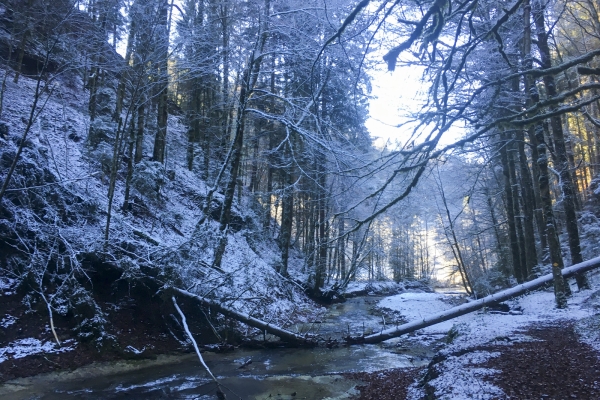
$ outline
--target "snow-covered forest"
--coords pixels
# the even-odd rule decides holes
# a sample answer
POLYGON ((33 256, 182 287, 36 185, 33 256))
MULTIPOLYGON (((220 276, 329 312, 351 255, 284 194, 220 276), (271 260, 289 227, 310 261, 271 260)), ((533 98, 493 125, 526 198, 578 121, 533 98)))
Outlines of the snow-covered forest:
MULTIPOLYGON (((402 334, 381 334, 465 303, 486 313, 426 328, 418 345, 404 338, 395 344, 438 352, 424 376, 400 373, 407 383, 398 397, 380 392, 372 398, 502 398, 512 395, 506 387, 486 384, 474 395, 468 385, 452 388, 457 373, 491 376, 493 368, 473 372, 466 366, 498 357, 480 354, 490 342, 522 333, 534 322, 559 325, 576 333, 598 367, 597 337, 600 279, 591 260, 600 255, 600 6, 593 0, 0 0, 0 381, 104 361, 142 359, 193 350, 237 347, 290 345, 328 348, 379 342, 402 334), (415 93, 385 93, 402 118, 385 145, 367 127, 381 69, 415 93), (323 333, 335 304, 371 295, 380 296, 358 331, 358 318, 323 333), (586 272, 571 271, 563 278, 561 270, 580 263, 586 272), (407 70, 420 72, 419 82, 406 81, 407 70), (476 333, 482 321, 493 333, 476 333)), ((207 372, 222 395, 219 377, 207 372)), ((600 394, 597 384, 584 393, 600 394)), ((344 372, 376 371, 361 367, 344 372)))

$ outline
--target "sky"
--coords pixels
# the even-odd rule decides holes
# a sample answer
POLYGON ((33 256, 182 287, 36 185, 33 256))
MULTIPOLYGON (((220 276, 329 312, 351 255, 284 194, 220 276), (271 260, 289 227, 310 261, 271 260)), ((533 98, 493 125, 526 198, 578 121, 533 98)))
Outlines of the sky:
MULTIPOLYGON (((386 66, 381 57, 377 64, 378 68, 368 72, 372 80, 372 97, 369 107, 369 116, 365 125, 374 139, 374 143, 377 148, 383 148, 388 141, 392 144, 396 141, 401 142, 409 137, 411 126, 397 127, 400 123, 408 121, 406 117, 410 112, 417 113, 426 96, 429 83, 422 81, 423 68, 416 66, 404 66, 398 65, 395 71, 388 72, 386 66)), ((464 130, 456 125, 445 133, 440 141, 440 145, 446 145, 454 142, 464 135, 464 130)))
POLYGON ((377 69, 368 72, 372 79, 372 99, 370 100, 369 115, 366 125, 371 135, 375 139, 375 145, 380 148, 388 142, 402 141, 407 136, 406 128, 398 127, 399 124, 406 120, 404 116, 409 111, 416 111, 423 95, 423 83, 419 80, 423 71, 419 68, 402 67, 393 72, 388 72, 382 59, 377 69))

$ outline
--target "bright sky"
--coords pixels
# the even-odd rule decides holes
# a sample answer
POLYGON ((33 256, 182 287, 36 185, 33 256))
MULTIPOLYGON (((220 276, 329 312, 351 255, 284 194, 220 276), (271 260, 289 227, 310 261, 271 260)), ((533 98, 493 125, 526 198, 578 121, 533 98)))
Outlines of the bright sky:
POLYGON ((403 116, 408 112, 418 110, 419 100, 423 95, 423 85, 421 81, 422 70, 416 67, 412 68, 406 67, 398 68, 393 72, 388 72, 383 60, 381 60, 380 69, 370 72, 372 79, 372 94, 374 98, 370 102, 369 112, 371 117, 366 121, 366 126, 373 137, 376 138, 375 143, 376 147, 383 147, 387 141, 393 142, 405 140, 408 136, 406 127, 396 127, 405 120, 403 116))

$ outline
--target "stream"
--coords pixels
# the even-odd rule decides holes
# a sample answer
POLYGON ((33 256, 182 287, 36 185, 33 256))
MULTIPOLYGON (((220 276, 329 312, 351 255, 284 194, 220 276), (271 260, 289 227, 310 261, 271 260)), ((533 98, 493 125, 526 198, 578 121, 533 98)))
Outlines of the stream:
MULTIPOLYGON (((310 349, 302 348, 276 348, 253 350, 238 350, 228 353, 203 352, 203 359, 222 385, 227 399, 347 399, 359 393, 354 387, 360 383, 340 375, 349 372, 371 372, 393 368, 406 368, 426 365, 434 354, 434 347, 439 341, 440 337, 416 339, 406 338, 393 339, 381 344, 371 345, 344 346, 343 342, 333 348, 319 347, 310 349), (249 360, 253 361, 242 367, 249 360)), ((42 399, 46 400, 71 399, 215 399, 216 386, 200 364, 195 353, 173 358, 168 362, 144 368, 110 372, 110 365, 99 374, 93 372, 77 374, 73 379, 53 379, 51 375, 39 378, 27 390, 16 393, 14 399, 42 399)), ((372 308, 382 297, 368 296, 348 299, 345 303, 331 305, 320 321, 292 327, 293 331, 318 333, 322 337, 340 340, 350 332, 354 336, 371 333, 393 323, 394 316, 373 315, 372 308)))

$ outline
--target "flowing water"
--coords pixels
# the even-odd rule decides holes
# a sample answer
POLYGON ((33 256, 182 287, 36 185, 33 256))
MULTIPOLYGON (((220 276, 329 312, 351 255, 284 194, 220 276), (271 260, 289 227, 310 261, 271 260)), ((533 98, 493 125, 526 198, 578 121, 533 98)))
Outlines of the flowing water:
MULTIPOLYGON (((408 342, 403 338, 376 345, 345 346, 341 343, 333 348, 319 347, 311 349, 299 348, 289 348, 250 350, 239 350, 229 353, 203 353, 204 360, 221 384, 228 399, 347 399, 358 393, 354 387, 361 382, 353 381, 341 375, 346 372, 375 371, 393 368, 405 368, 426 365, 433 354, 432 348, 423 345, 421 341, 408 342)), ((68 379, 58 379, 52 375, 32 380, 28 388, 2 398, 7 399, 188 399, 215 399, 216 385, 208 376, 195 355, 190 354, 140 369, 135 367, 128 368, 105 366, 100 373, 91 368, 68 379)), ((344 303, 332 305, 321 320, 291 328, 303 332, 318 333, 322 338, 340 339, 350 333, 353 337, 383 329, 386 317, 373 315, 370 308, 381 298, 375 297, 352 298, 344 303)), ((388 314, 386 323, 388 328, 391 320, 388 314)))

